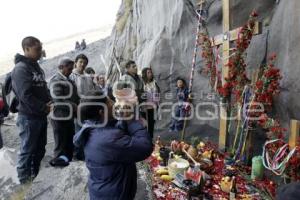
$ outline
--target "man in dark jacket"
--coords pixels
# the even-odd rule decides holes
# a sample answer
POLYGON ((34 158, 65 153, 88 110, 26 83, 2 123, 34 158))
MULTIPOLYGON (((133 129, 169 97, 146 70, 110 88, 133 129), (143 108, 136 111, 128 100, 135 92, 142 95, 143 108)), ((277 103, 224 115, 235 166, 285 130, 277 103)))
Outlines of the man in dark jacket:
MULTIPOLYGON (((78 146, 82 145, 84 146, 85 158, 87 167, 90 173, 88 184, 90 199, 93 200, 133 200, 135 196, 137 187, 137 172, 135 163, 146 159, 152 152, 152 143, 146 128, 141 121, 137 121, 133 120, 121 123, 116 123, 112 117, 112 103, 110 99, 102 98, 95 99, 89 99, 85 100, 85 103, 90 103, 91 106, 85 106, 80 109, 82 118, 87 120, 80 131, 74 136, 74 144, 78 146), (103 122, 104 119, 108 119, 108 123, 103 127, 97 126, 99 122, 103 122), (107 109, 105 114, 103 106, 95 106, 95 103, 104 103, 107 109)), ((101 95, 95 95, 96 98, 101 95)))
POLYGON ((132 86, 135 91, 138 98, 139 103, 141 103, 146 100, 142 98, 144 91, 144 85, 142 80, 138 74, 136 73, 138 72, 136 63, 135 62, 130 60, 130 61, 127 62, 125 66, 126 70, 126 72, 121 78, 121 80, 126 82, 130 84, 130 86, 132 86))
POLYGON ((22 47, 24 52, 24 56, 17 54, 15 58, 15 66, 12 72, 12 87, 19 102, 17 109, 19 113, 17 121, 17 125, 20 131, 21 145, 17 169, 19 179, 21 184, 31 181, 36 177, 39 171, 40 163, 45 153, 45 146, 47 142, 47 116, 51 110, 51 99, 45 79, 44 71, 41 68, 37 62, 40 58, 42 54, 42 44, 38 39, 30 36, 23 39, 22 42, 22 47))
POLYGON ((54 102, 53 114, 51 117, 51 123, 53 128, 55 144, 54 153, 54 159, 49 162, 53 166, 67 166, 72 159, 73 155, 73 137, 75 133, 74 116, 77 111, 77 106, 79 102, 79 98, 77 94, 77 90, 74 82, 69 79, 70 74, 71 74, 73 69, 74 63, 70 58, 64 57, 59 62, 58 66, 59 70, 50 80, 50 89, 52 98, 54 102))

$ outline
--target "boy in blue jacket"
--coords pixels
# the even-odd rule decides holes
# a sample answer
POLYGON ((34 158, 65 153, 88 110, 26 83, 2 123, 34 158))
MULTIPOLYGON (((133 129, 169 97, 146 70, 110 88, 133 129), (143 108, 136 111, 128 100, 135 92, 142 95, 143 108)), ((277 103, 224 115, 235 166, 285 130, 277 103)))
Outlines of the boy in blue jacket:
POLYGON ((153 145, 146 128, 141 121, 134 120, 119 122, 113 119, 112 113, 113 111, 113 103, 109 98, 101 97, 101 92, 94 92, 95 99, 83 99, 84 106, 79 107, 80 110, 81 120, 85 120, 83 127, 74 137, 74 142, 75 146, 84 146, 84 149, 86 165, 90 173, 88 182, 89 194, 91 200, 133 200, 135 196, 137 187, 137 171, 135 163, 144 160, 152 153, 153 145), (98 127, 99 123, 103 123, 107 118, 107 124, 103 127, 98 127), (104 107, 108 108, 104 113, 104 107), (104 105, 95 105, 95 103, 100 104, 104 105))

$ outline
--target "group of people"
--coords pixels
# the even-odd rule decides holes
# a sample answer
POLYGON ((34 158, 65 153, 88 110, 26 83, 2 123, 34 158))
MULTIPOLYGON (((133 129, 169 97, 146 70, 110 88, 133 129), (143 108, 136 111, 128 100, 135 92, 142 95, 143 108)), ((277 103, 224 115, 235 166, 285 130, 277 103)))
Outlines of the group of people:
MULTIPOLYGON (((88 59, 86 55, 80 54, 73 60, 67 57, 61 58, 57 65, 57 71, 50 79, 49 83, 46 82, 44 72, 38 62, 42 55, 43 48, 39 39, 30 36, 23 39, 22 44, 24 55, 16 54, 15 59, 15 66, 10 74, 11 78, 11 86, 18 102, 16 106, 18 113, 17 123, 21 144, 17 168, 18 177, 21 184, 28 184, 38 175, 41 162, 45 154, 45 147, 47 143, 47 130, 48 114, 53 130, 55 144, 53 159, 49 162, 52 167, 63 167, 68 165, 73 159, 84 160, 90 173, 88 185, 91 199, 134 199, 137 185, 137 175, 135 163, 145 159, 152 153, 153 146, 152 141, 157 111, 160 99, 160 89, 154 78, 152 68, 143 68, 141 78, 138 74, 137 64, 133 61, 128 61, 125 67, 127 72, 121 77, 120 82, 115 88, 107 85, 104 75, 96 75, 94 68, 87 67, 88 59), (116 96, 114 94, 116 90, 129 89, 134 92, 138 104, 146 103, 138 111, 139 118, 134 117, 124 120, 116 119, 113 114, 113 107, 116 96), (96 126, 104 121, 108 122, 102 127, 96 126)), ((184 80, 180 79, 177 83, 179 101, 185 100, 184 80)), ((7 115, 7 108, 0 103, 1 117, 7 115)), ((178 128, 176 121, 172 121, 173 127, 178 128)))
POLYGON ((76 41, 75 46, 75 50, 82 50, 86 49, 87 45, 86 44, 85 38, 84 40, 83 38, 80 44, 78 41, 76 41))

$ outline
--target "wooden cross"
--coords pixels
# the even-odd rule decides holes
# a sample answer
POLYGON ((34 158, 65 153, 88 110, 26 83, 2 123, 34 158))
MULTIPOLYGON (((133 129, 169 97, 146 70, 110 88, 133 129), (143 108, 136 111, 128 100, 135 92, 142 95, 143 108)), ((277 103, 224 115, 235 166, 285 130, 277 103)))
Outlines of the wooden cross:
MULTIPOLYGON (((222 45, 223 50, 222 57, 223 55, 222 77, 222 84, 224 85, 226 82, 225 77, 226 79, 229 75, 229 70, 227 66, 229 60, 230 52, 230 46, 231 42, 237 40, 238 38, 238 34, 240 30, 240 28, 235 29, 233 30, 229 30, 231 29, 230 18, 230 0, 222 0, 223 8, 223 34, 216 36, 212 38, 213 44, 213 46, 218 46, 222 45)), ((228 139, 227 135, 228 129, 228 121, 227 117, 228 115, 227 110, 226 108, 221 106, 220 111, 220 116, 221 116, 220 120, 219 141, 219 148, 222 150, 226 150, 226 146, 228 145, 228 139)), ((255 27, 254 34, 256 35, 261 33, 262 31, 261 27, 261 23, 257 22, 255 23, 255 27)))
POLYGON ((290 124, 290 128, 289 145, 292 150, 297 144, 297 140, 299 139, 300 133, 300 121, 296 120, 291 120, 290 124))

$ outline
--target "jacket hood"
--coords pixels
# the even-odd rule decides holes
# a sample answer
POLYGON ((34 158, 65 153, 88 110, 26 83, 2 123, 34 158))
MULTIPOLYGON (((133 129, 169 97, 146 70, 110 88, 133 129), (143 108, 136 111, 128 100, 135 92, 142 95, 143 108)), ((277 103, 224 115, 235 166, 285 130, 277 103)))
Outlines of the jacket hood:
POLYGON ((26 57, 18 53, 15 55, 14 62, 16 64, 20 62, 23 62, 32 64, 36 64, 38 63, 34 61, 29 58, 26 57))
MULTIPOLYGON (((73 138, 73 144, 77 147, 81 147, 85 145, 87 141, 89 134, 89 132, 93 129, 97 127, 97 124, 100 122, 90 120, 86 120, 83 125, 79 132, 76 133, 73 138)), ((125 130, 127 128, 125 122, 121 121, 112 120, 111 122, 110 120, 106 126, 113 127, 114 127, 125 130)))
POLYGON ((75 134, 73 138, 73 143, 76 147, 80 147, 84 146, 87 140, 90 129, 91 131, 94 128, 97 122, 96 121, 92 121, 88 120, 84 122, 84 124, 80 130, 80 131, 75 134))

